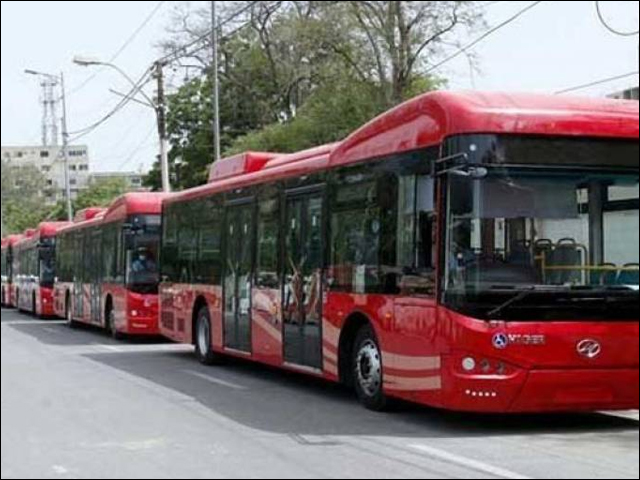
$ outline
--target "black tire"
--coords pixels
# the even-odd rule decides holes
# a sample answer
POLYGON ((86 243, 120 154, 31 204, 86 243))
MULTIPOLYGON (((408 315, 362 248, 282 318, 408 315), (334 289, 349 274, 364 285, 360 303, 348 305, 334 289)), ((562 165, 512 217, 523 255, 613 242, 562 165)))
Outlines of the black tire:
POLYGON ((65 319, 67 327, 71 329, 76 329, 78 326, 77 321, 73 320, 73 316, 71 306, 70 298, 68 295, 65 304, 66 304, 65 311, 65 319))
POLYGON ((212 329, 210 316, 208 307, 204 305, 198 312, 196 319, 194 340, 196 357, 201 364, 209 366, 219 364, 220 362, 220 356, 214 352, 211 340, 211 333, 212 329))
POLYGON ((32 297, 32 314, 37 318, 41 318, 41 315, 38 315, 37 311, 36 298, 35 292, 32 297))
POLYGON ((125 339, 125 335, 118 331, 115 324, 115 312, 111 305, 109 306, 106 311, 105 317, 106 329, 110 336, 116 341, 120 341, 125 339))
POLYGON ((383 369, 381 352, 377 338, 371 326, 367 325, 361 328, 357 334, 354 346, 352 362, 352 369, 356 394, 360 402, 368 409, 374 411, 385 411, 388 405, 388 401, 383 389, 383 369))

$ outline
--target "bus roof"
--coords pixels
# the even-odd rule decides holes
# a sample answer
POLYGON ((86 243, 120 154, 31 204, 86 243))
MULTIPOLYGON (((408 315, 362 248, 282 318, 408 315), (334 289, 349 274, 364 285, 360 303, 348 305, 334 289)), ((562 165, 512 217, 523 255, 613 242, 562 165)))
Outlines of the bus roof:
POLYGON ((440 144, 446 137, 463 134, 509 134, 596 137, 639 139, 639 103, 635 101, 531 94, 439 91, 425 94, 409 101, 379 116, 349 136, 331 156, 331 167, 369 158, 377 158, 401 152, 416 150, 440 144))
POLYGON ((162 200, 172 194, 144 192, 145 193, 128 193, 118 198, 107 208, 93 207, 80 211, 76 216, 73 223, 65 225, 60 231, 66 233, 90 227, 104 223, 109 223, 121 220, 126 220, 127 217, 133 215, 157 215, 161 214, 162 200))
POLYGON ((21 240, 22 240, 23 236, 22 234, 16 234, 12 235, 9 235, 6 239, 6 245, 7 247, 11 247, 21 240))
POLYGON ((71 222, 42 222, 37 229, 36 235, 40 238, 52 237, 56 235, 60 230, 71 224, 71 222))
POLYGON ((344 141, 286 155, 273 154, 260 168, 248 168, 246 159, 252 152, 225 160, 229 162, 236 161, 235 170, 229 165, 221 166, 219 170, 213 164, 209 184, 174 195, 167 203, 195 198, 264 181, 306 175, 319 169, 337 167, 369 159, 374 159, 440 145, 446 137, 464 134, 509 134, 639 139, 639 109, 637 101, 510 93, 462 92, 439 91, 421 95, 379 116, 350 135, 344 141), (225 171, 225 175, 214 175, 215 171, 225 171))
POLYGON ((135 215, 159 215, 162 211, 162 201, 171 195, 167 193, 156 193, 147 192, 143 193, 129 193, 122 196, 115 200, 109 208, 105 211, 104 220, 106 223, 119 220, 125 220, 128 216, 135 215))
POLYGON ((63 227, 57 232, 61 234, 83 229, 95 225, 99 225, 102 221, 106 212, 106 209, 97 207, 92 207, 79 212, 76 216, 73 223, 69 223, 63 227))

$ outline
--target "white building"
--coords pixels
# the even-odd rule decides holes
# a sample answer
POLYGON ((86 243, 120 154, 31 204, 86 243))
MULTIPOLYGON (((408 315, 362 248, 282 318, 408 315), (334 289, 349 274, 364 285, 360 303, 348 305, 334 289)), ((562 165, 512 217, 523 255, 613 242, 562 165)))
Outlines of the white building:
POLYGON ((143 183, 143 173, 127 172, 100 172, 90 174, 89 180, 89 184, 92 185, 102 182, 114 180, 122 180, 126 185, 127 190, 134 192, 144 191, 149 190, 144 188, 143 183))
MULTIPOLYGON (((32 166, 38 169, 44 176, 46 183, 45 189, 42 193, 45 203, 52 204, 65 198, 65 165, 60 146, 2 146, 0 155, 3 161, 15 167, 32 166)), ((70 184, 72 197, 75 199, 80 191, 88 188, 90 176, 90 164, 87 146, 69 146, 69 155, 70 184)))

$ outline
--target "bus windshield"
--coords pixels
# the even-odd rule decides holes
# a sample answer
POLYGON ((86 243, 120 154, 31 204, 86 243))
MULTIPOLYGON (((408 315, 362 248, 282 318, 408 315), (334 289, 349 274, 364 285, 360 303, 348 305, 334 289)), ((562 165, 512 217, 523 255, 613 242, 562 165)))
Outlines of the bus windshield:
POLYGON ((445 302, 454 309, 483 319, 544 320, 568 320, 587 319, 638 320, 639 250, 639 173, 613 173, 588 169, 554 169, 496 166, 488 166, 480 179, 454 172, 449 174, 447 198, 447 223, 444 280, 445 302))
POLYGON ((55 276, 55 239, 43 239, 39 249, 39 259, 40 267, 39 265, 40 284, 42 287, 49 288, 53 288, 55 276))
POLYGON ((127 265, 127 286, 136 293, 151 294, 158 293, 159 275, 158 256, 160 236, 160 217, 148 215, 133 217, 131 224, 131 228, 126 234, 126 241, 127 249, 126 253, 127 265))

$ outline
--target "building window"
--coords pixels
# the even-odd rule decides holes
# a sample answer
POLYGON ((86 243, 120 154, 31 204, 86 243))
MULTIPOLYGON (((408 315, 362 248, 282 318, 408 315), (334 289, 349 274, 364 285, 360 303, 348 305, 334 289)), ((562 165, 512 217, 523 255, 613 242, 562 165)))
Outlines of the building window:
POLYGON ((73 186, 77 185, 77 180, 75 179, 70 179, 70 185, 75 185, 73 186))
POLYGON ((49 151, 44 150, 40 152, 40 157, 43 158, 48 158, 50 155, 49 151))
POLYGON ((81 165, 79 165, 79 171, 87 171, 89 170, 89 166, 85 164, 81 165))
POLYGON ((51 166, 46 165, 41 167, 42 172, 45 172, 46 173, 51 171, 51 166))
POLYGON ((140 186, 142 182, 141 178, 137 177, 135 177, 131 179, 131 184, 134 186, 140 186))
POLYGON ((75 165, 70 165, 69 167, 70 171, 77 171, 77 166, 75 165))
POLYGON ((53 180, 47 180, 47 186, 53 186, 53 180))

